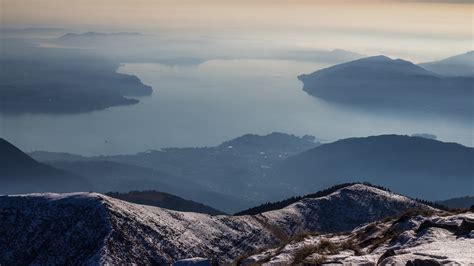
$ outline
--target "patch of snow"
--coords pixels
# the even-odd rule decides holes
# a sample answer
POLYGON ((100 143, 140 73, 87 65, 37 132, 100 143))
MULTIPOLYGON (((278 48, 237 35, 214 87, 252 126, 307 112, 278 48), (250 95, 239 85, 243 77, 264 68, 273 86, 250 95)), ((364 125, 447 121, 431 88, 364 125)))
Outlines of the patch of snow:
POLYGON ((212 261, 206 258, 196 257, 197 258, 192 258, 184 259, 177 261, 172 265, 174 266, 210 266, 212 261))

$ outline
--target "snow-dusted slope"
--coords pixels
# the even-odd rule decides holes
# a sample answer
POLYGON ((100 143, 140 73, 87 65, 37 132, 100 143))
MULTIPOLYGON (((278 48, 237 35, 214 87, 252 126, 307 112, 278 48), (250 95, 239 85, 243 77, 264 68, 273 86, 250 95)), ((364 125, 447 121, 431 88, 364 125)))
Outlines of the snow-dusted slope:
POLYGON ((387 216, 392 216, 412 207, 430 208, 404 197, 363 185, 354 185, 339 190, 325 197, 314 199, 306 199, 282 209, 253 216, 212 216, 201 214, 172 211, 160 208, 129 203, 94 193, 52 194, 34 194, 0 197, 0 264, 75 264, 80 263, 121 264, 125 263, 154 264, 171 263, 181 259, 197 257, 209 258, 213 257, 221 261, 231 261, 244 254, 248 254, 260 248, 281 243, 296 233, 307 231, 334 232, 352 229, 364 223, 372 222, 387 216))
POLYGON ((285 208, 279 210, 266 212, 260 215, 271 223, 285 230, 291 235, 309 231, 314 232, 336 232, 349 231, 362 224, 382 219, 386 217, 397 216, 403 210, 410 208, 415 208, 421 206, 418 202, 399 195, 361 184, 356 184, 339 190, 325 197, 304 199, 285 208))
POLYGON ((301 263, 359 265, 439 265, 443 264, 454 265, 472 265, 474 261, 474 213, 454 214, 444 214, 438 213, 411 214, 387 221, 371 223, 360 227, 349 233, 343 234, 310 235, 304 236, 278 247, 265 250, 243 259, 241 264, 261 263, 265 265, 281 264, 283 265, 301 263))

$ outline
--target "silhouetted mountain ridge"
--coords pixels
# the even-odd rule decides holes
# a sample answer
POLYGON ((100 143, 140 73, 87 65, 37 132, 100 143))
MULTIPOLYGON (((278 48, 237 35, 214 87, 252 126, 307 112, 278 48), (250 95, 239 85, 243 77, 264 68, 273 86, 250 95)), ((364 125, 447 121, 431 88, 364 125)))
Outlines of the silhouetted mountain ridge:
POLYGON ((180 197, 170 194, 153 190, 148 190, 146 191, 131 191, 127 193, 110 192, 105 194, 108 196, 126 201, 133 203, 147 205, 164 208, 177 211, 190 212, 203 213, 213 215, 221 215, 226 214, 223 212, 203 204, 193 201, 184 199, 180 197))
POLYGON ((392 188, 406 195, 433 200, 471 193, 473 189, 472 179, 474 172, 474 149, 454 143, 447 143, 430 139, 397 135, 382 135, 369 137, 345 139, 322 145, 289 158, 274 167, 274 182, 280 182, 294 187, 295 192, 299 194, 309 193, 320 188, 346 182, 369 182, 392 188))
POLYGON ((125 42, 131 38, 135 38, 144 36, 143 34, 136 32, 86 32, 82 33, 68 33, 61 36, 57 38, 55 42, 62 45, 79 46, 93 46, 97 45, 97 42, 102 43, 107 43, 115 41, 120 41, 125 42))
POLYGON ((115 191, 126 192, 132 190, 154 189, 196 201, 229 212, 235 212, 270 201, 306 194, 341 183, 366 182, 374 183, 393 188, 410 197, 432 200, 455 197, 471 193, 474 161, 473 156, 473 149, 454 143, 447 143, 431 139, 396 135, 387 135, 345 139, 323 145, 312 141, 315 137, 297 137, 280 133, 273 133, 266 136, 248 134, 214 147, 192 148, 174 148, 145 152, 132 155, 85 157, 57 153, 39 152, 32 153, 38 160, 50 163, 54 166, 87 177, 95 183, 103 182, 99 191, 115 191))
POLYGON ((418 64, 422 67, 430 71, 437 73, 441 75, 450 76, 474 76, 474 51, 470 51, 463 54, 453 56, 437 61, 418 64))
POLYGON ((7 66, 0 73, 0 92, 2 96, 0 100, 0 112, 10 114, 39 113, 80 113, 103 109, 114 106, 137 104, 139 100, 131 97, 151 95, 153 91, 151 87, 142 83, 136 76, 118 73, 116 71, 120 64, 113 60, 99 57, 89 50, 81 49, 44 48, 10 39, 1 43, 4 48, 0 56, 0 64, 7 66))
POLYGON ((247 134, 236 138, 229 141, 224 142, 218 147, 227 147, 249 149, 260 150, 269 150, 278 149, 282 150, 287 149, 303 149, 303 150, 309 146, 314 146, 318 144, 315 137, 307 135, 300 137, 293 135, 286 134, 278 132, 273 132, 273 133, 266 135, 247 134))
POLYGON ((385 56, 374 56, 337 65, 298 77, 304 84, 303 90, 309 94, 323 99, 361 107, 383 109, 428 111, 443 112, 461 115, 472 115, 474 90, 472 85, 474 81, 473 77, 444 77, 429 71, 408 61, 397 59, 391 59, 385 56))
POLYGON ((472 206, 474 206, 474 196, 466 196, 462 197, 458 197, 445 200, 437 201, 437 203, 444 205, 450 208, 457 209, 468 209, 472 206))
POLYGON ((4 139, 0 139, 0 194, 40 192, 50 191, 54 192, 83 191, 89 188, 87 181, 83 178, 79 176, 38 162, 4 139))
POLYGON ((300 75, 299 78, 304 81, 307 79, 311 79, 316 77, 323 77, 335 74, 344 75, 348 77, 356 77, 362 74, 377 78, 384 78, 391 77, 398 78, 404 75, 411 76, 415 75, 422 76, 433 76, 433 73, 408 61, 400 59, 392 59, 383 55, 368 57, 337 65, 317 71, 311 74, 305 75, 300 75))
POLYGON ((312 136, 298 137, 294 135, 275 132, 270 134, 261 136, 252 134, 242 136, 213 147, 181 148, 167 148, 159 150, 152 150, 131 155, 122 155, 87 157, 61 153, 35 152, 30 154, 38 160, 49 163, 59 168, 88 177, 95 184, 101 183, 99 191, 106 192, 113 190, 123 192, 133 190, 154 189, 197 201, 227 212, 233 212, 254 206, 267 199, 271 191, 280 190, 277 186, 266 179, 271 169, 275 163, 296 154, 319 145, 312 136), (111 162, 118 163, 117 167, 112 167, 111 162))

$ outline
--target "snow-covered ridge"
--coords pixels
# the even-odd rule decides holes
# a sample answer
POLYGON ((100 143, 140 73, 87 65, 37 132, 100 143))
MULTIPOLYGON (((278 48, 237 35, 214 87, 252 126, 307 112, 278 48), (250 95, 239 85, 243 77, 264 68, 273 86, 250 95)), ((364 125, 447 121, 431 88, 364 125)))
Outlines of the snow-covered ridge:
POLYGON ((272 211, 253 216, 211 216, 204 214, 172 211, 160 208, 129 203, 97 193, 41 194, 32 194, 0 197, 0 215, 2 219, 0 226, 0 264, 80 264, 84 263, 115 264, 133 263, 142 264, 169 264, 181 259, 196 257, 215 258, 222 262, 229 262, 240 256, 270 245, 276 245, 285 241, 296 234, 309 231, 328 232, 349 231, 360 225, 378 220, 388 216, 395 216, 410 208, 431 209, 407 198, 364 185, 354 185, 339 190, 325 197, 303 200, 280 210, 272 211))
POLYGON ((301 263, 357 265, 474 265, 474 213, 452 214, 443 214, 438 212, 426 213, 408 214, 396 219, 371 223, 357 228, 351 232, 342 234, 311 235, 303 236, 277 247, 264 250, 241 260, 241 264, 285 265, 301 263))
MULTIPOLYGON (((410 208, 418 208, 422 205, 409 198, 376 188, 360 184, 356 184, 338 190, 325 197, 303 199, 282 209, 273 211, 266 212, 260 215, 276 225, 287 230, 288 235, 293 235, 305 232, 336 232, 349 231, 360 225, 388 217, 393 217, 398 215, 403 210, 410 208)), ((431 208, 424 205, 423 208, 431 208)))

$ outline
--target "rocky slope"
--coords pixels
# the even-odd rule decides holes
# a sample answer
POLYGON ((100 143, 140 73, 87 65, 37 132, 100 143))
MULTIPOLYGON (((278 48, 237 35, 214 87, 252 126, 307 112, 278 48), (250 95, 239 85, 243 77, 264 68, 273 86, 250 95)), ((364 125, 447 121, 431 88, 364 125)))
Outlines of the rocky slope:
POLYGON ((410 208, 432 209, 404 197, 364 185, 357 184, 343 188, 325 197, 302 200, 283 209, 268 212, 253 216, 213 216, 202 214, 172 211, 155 207, 129 203, 103 195, 94 193, 50 194, 32 194, 0 197, 0 215, 3 219, 0 228, 0 264, 67 264, 100 263, 121 264, 125 263, 154 264, 172 263, 178 260, 196 257, 215 258, 222 262, 229 262, 240 256, 270 245, 278 245, 295 235, 307 231, 334 232, 350 230, 362 224, 375 221, 385 217, 397 215, 410 208))
POLYGON ((281 246, 264 250, 241 260, 242 264, 260 263, 264 265, 278 264, 283 265, 301 263, 359 265, 457 265, 471 265, 474 261, 474 230, 474 213, 448 214, 424 212, 425 213, 407 213, 399 218, 386 221, 380 221, 362 226, 349 233, 341 234, 307 235, 296 238, 281 246))

